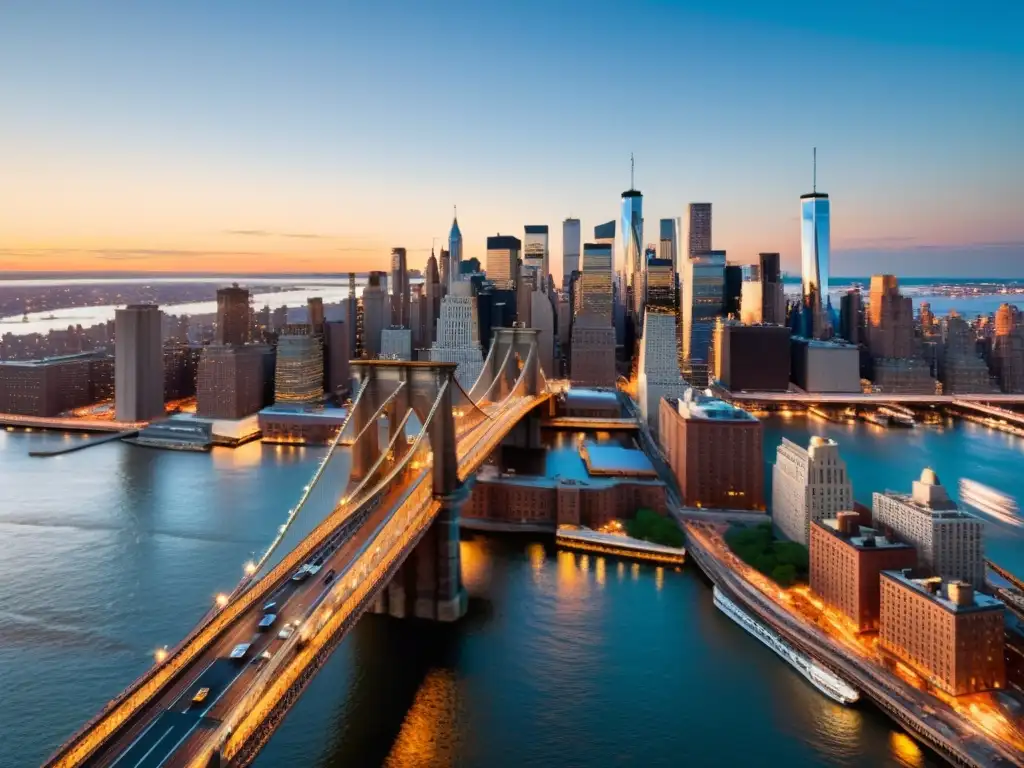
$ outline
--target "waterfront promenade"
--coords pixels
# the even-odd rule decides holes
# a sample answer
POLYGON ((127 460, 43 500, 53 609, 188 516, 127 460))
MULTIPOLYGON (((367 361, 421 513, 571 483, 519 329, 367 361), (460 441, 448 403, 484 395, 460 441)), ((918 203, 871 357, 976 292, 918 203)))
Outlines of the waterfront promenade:
POLYGON ((1024 766, 1024 740, 1009 724, 999 721, 993 713, 980 710, 959 711, 933 696, 928 695, 887 671, 851 643, 842 642, 806 621, 786 606, 783 591, 767 580, 747 573, 751 570, 730 553, 718 527, 709 524, 689 522, 685 526, 690 556, 711 580, 737 599, 743 607, 802 651, 813 656, 852 683, 889 715, 954 764, 963 766, 992 767, 1024 766))

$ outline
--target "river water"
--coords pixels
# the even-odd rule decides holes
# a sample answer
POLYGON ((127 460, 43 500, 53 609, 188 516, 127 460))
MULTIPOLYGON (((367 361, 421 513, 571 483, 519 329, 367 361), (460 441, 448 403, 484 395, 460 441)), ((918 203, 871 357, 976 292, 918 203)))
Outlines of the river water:
MULTIPOLYGON (((335 653, 258 759, 258 766, 679 766, 937 766, 870 705, 848 710, 830 703, 764 647, 712 607, 709 584, 690 566, 681 572, 556 551, 543 536, 472 537, 463 542, 464 575, 471 597, 469 617, 451 627, 367 615, 335 653)), ((0 432, 0 720, 4 737, 2 768, 34 765, 150 664, 154 648, 180 640, 219 592, 233 586, 244 562, 270 540, 322 456, 322 449, 250 445, 193 455, 110 443, 56 458, 29 458, 27 450, 78 439, 51 433, 0 432)), ((802 442, 815 432, 839 438, 859 500, 868 501, 874 488, 906 489, 925 464, 952 487, 961 473, 1023 497, 1024 479, 1018 472, 1024 441, 971 425, 881 432, 872 427, 774 419, 766 424, 766 460, 783 435, 802 442)), ((1024 537, 1004 528, 992 528, 987 547, 995 558, 1024 573, 1024 537)), ((300 537, 326 509, 334 489, 328 488, 293 533, 300 537)), ((575 455, 575 440, 560 439, 558 451, 575 455)))

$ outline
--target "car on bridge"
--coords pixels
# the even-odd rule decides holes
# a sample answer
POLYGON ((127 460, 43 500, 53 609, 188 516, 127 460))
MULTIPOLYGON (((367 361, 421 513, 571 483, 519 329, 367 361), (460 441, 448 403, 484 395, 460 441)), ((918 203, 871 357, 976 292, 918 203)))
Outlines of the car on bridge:
POLYGON ((269 629, 276 621, 277 615, 273 613, 271 613, 263 616, 258 625, 259 630, 262 631, 269 629))
POLYGON ((202 703, 206 700, 210 693, 210 687, 201 687, 195 694, 192 699, 192 705, 197 705, 202 703))

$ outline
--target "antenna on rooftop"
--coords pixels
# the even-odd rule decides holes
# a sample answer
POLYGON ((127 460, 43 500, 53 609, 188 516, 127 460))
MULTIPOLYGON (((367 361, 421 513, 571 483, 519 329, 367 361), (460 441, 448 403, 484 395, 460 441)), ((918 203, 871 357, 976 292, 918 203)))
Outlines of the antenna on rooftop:
POLYGON ((813 149, 813 175, 812 179, 813 185, 812 192, 816 194, 816 146, 813 149))
POLYGON ((635 169, 634 156, 631 152, 631 185, 630 190, 635 189, 635 169))

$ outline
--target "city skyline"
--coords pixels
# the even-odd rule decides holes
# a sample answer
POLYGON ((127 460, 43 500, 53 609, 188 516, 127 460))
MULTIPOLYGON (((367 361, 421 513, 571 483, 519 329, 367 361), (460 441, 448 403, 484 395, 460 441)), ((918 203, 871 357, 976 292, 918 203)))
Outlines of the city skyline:
POLYGON ((110 2, 60 12, 28 7, 5 12, 0 37, 10 115, 0 130, 10 160, 0 188, 7 202, 0 214, 0 270, 300 272, 386 269, 391 247, 407 247, 411 267, 422 268, 434 243, 442 244, 457 204, 467 257, 483 258, 487 235, 520 233, 527 222, 552 226, 550 272, 561 274, 561 220, 579 217, 585 229, 613 217, 635 152, 636 186, 644 192, 649 233, 660 218, 684 217, 689 201, 711 201, 715 207, 715 249, 727 250, 731 261, 754 262, 760 251, 779 251, 789 273, 799 269, 799 199, 811 184, 811 147, 819 147, 818 184, 833 197, 833 275, 888 270, 907 275, 1021 275, 1024 225, 1015 214, 1024 203, 1024 157, 1014 141, 1024 123, 1024 106, 1006 95, 1024 72, 1024 59, 1004 24, 994 29, 969 15, 892 14, 877 3, 827 11, 808 21, 797 9, 765 11, 751 2, 699 14, 688 6, 638 9, 624 21, 609 3, 542 11, 540 6, 466 14, 458 3, 435 9, 404 4, 402 14, 315 5, 296 18, 263 3, 213 9, 195 4, 123 14, 110 2), (585 56, 586 40, 613 21, 640 38, 655 29, 679 42, 659 49, 639 78, 585 56), (579 125, 600 89, 627 81, 637 103, 659 103, 658 119, 626 124, 626 116, 579 125), (482 31, 497 28, 523 39, 524 55, 514 67, 490 60, 482 31), (481 102, 543 109, 550 119, 493 121, 481 102), (686 120, 686 104, 714 104, 715 121, 686 120), (690 97, 662 104, 664 91, 689 81, 690 97), (386 31, 394 46, 377 47, 373 35, 386 31), (455 40, 439 58, 438 40, 455 40), (801 106, 814 94, 811 119, 801 106), (829 63, 808 71, 806 59, 829 63))

